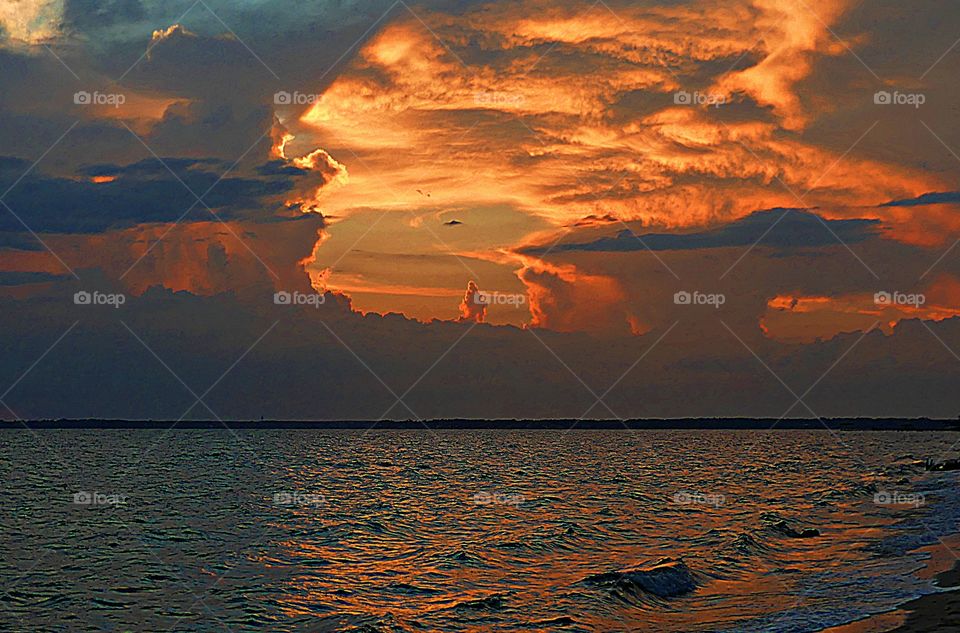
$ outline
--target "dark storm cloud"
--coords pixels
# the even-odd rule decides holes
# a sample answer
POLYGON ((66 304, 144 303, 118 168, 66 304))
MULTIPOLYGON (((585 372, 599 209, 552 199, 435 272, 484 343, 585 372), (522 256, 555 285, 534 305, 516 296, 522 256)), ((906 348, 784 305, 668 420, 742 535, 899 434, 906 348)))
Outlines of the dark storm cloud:
POLYGON ((652 250, 656 251, 706 249, 747 246, 758 242, 762 245, 783 248, 800 248, 832 245, 840 241, 847 243, 857 243, 875 235, 879 224, 877 220, 865 219, 843 220, 825 220, 808 211, 797 209, 773 209, 757 212, 719 228, 695 233, 675 234, 654 233, 637 235, 630 229, 621 230, 616 237, 601 238, 591 242, 583 243, 560 244, 552 248, 544 247, 527 250, 533 254, 549 251, 603 251, 616 252, 652 250))
POLYGON ((960 203, 960 192, 955 191, 953 192, 945 192, 929 193, 913 198, 893 201, 886 203, 880 206, 887 207, 909 207, 948 203, 960 203))
MULTIPOLYGON (((22 251, 42 251, 43 247, 40 242, 26 232, 19 233, 8 233, 0 231, 0 249, 10 249, 22 251)), ((5 214, 7 209, 2 209, 5 214)))
MULTIPOLYGON (((14 286, 57 281, 62 281, 68 279, 70 275, 62 275, 40 272, 0 271, 0 286, 14 286)), ((0 242, 1 247, 3 242, 0 242)))
MULTIPOLYGON (((218 384, 204 399, 222 419, 410 419, 412 415, 379 380, 398 393, 417 381, 404 400, 419 417, 513 418, 522 417, 581 417, 596 400, 579 380, 601 391, 616 382, 616 387, 603 399, 622 417, 714 416, 718 415, 781 416, 796 399, 717 319, 703 323, 681 323, 650 350, 667 328, 658 328, 642 336, 616 339, 541 331, 536 336, 517 328, 445 322, 422 324, 398 316, 360 315, 332 294, 318 309, 274 305, 268 293, 258 301, 242 302, 233 294, 203 297, 155 288, 117 308, 73 305, 72 294, 80 286, 65 282, 43 297, 14 301, 0 296, 0 331, 17 343, 0 356, 0 380, 11 385, 77 320, 81 321, 4 399, 25 418, 94 417, 129 419, 178 419, 195 400, 177 379, 199 392, 205 385, 218 384), (123 325, 121 319, 178 375, 176 379, 123 325), (558 357, 576 370, 573 377, 558 357)), ((818 387, 803 398, 818 415, 956 416, 956 380, 955 361, 937 338, 955 350, 960 344, 960 318, 928 323, 935 336, 917 321, 902 322, 891 335, 850 333, 804 347, 751 338, 750 347, 787 385, 818 387)), ((211 418, 209 412, 196 406, 190 418, 211 418)), ((740 324, 728 322, 741 338, 747 335, 740 324)), ((611 415, 601 406, 590 413, 599 417, 611 415)))
MULTIPOLYGON (((147 223, 176 221, 192 206, 194 210, 183 221, 209 221, 213 217, 191 192, 201 195, 210 190, 202 200, 224 220, 258 216, 269 217, 275 211, 273 198, 293 189, 295 178, 278 176, 261 178, 229 177, 219 179, 224 165, 215 159, 147 159, 128 166, 96 165, 83 169, 84 179, 73 179, 41 175, 35 171, 20 179, 20 175, 26 168, 24 160, 9 158, 0 159, 0 192, 14 186, 4 200, 31 230, 38 232, 89 233, 147 223), (115 178, 109 182, 94 183, 89 178, 96 176, 115 178)), ((11 213, 1 213, 0 231, 23 232, 23 226, 11 213)))
MULTIPOLYGON (((42 50, 19 47, 0 48, 0 145, 4 153, 35 159, 79 119, 79 123, 44 162, 74 169, 94 157, 118 163, 132 162, 147 155, 143 146, 120 123, 143 117, 146 111, 135 102, 139 96, 165 102, 147 115, 143 140, 160 156, 216 157, 232 162, 246 152, 251 165, 262 164, 270 147, 270 137, 261 138, 274 124, 274 94, 282 90, 315 95, 337 76, 337 60, 355 50, 378 30, 372 27, 392 5, 394 15, 407 15, 404 7, 388 0, 296 3, 159 1, 153 0, 70 0, 64 4, 60 37, 48 42, 56 57, 42 50), (76 107, 72 97, 77 90, 123 93, 128 103, 106 119, 102 112, 76 107)), ((451 8, 458 3, 437 3, 451 8)))
POLYGON ((200 173, 200 170, 207 168, 225 170, 230 166, 223 161, 212 158, 185 158, 167 157, 161 162, 155 159, 147 159, 125 166, 110 164, 96 164, 81 168, 78 172, 89 177, 100 176, 114 176, 125 175, 135 177, 151 178, 172 171, 182 178, 191 176, 191 173, 200 173))
MULTIPOLYGON (((372 27, 391 6, 395 15, 405 13, 403 6, 391 0, 321 0, 309 2, 279 3, 239 0, 208 0, 199 4, 190 0, 68 0, 65 6, 63 31, 68 35, 83 39, 94 58, 91 62, 105 75, 116 78, 132 67, 143 53, 153 33, 179 24, 205 39, 221 35, 221 50, 230 50, 236 45, 243 49, 243 58, 199 57, 187 60, 191 65, 219 59, 228 73, 225 61, 251 62, 259 67, 251 77, 259 80, 273 92, 281 81, 291 90, 329 70, 336 60, 353 45, 377 32, 372 27), (257 56, 269 67, 269 71, 259 63, 257 56)), ((138 82, 139 63, 128 78, 138 82)), ((449 6, 465 3, 445 2, 449 6)))
POLYGON ((258 167, 257 172, 262 175, 267 176, 279 176, 283 175, 290 176, 296 176, 305 174, 308 170, 299 167, 283 160, 272 160, 258 167))
POLYGON ((147 12, 143 3, 139 0, 68 0, 64 5, 63 23, 65 29, 87 32, 119 24, 141 21, 147 17, 147 12))

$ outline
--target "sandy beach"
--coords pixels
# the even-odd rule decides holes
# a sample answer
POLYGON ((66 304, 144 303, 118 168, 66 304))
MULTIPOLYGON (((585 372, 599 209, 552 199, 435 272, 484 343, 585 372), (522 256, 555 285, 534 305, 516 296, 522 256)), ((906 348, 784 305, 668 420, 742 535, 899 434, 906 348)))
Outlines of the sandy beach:
MULTIPOLYGON (((930 594, 904 604, 901 609, 908 612, 906 621, 901 625, 890 633, 921 633, 952 630, 960 630, 960 591, 951 591, 942 593, 930 594)), ((941 587, 960 587, 960 561, 950 570, 936 575, 936 583, 941 587)))

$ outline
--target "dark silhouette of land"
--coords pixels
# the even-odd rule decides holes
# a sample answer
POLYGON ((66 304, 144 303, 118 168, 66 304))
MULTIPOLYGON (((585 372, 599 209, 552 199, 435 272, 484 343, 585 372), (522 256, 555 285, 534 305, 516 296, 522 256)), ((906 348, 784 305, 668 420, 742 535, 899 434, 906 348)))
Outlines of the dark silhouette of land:
POLYGON ((442 430, 446 429, 503 430, 627 430, 683 430, 807 430, 866 431, 960 431, 960 420, 919 418, 909 419, 843 418, 806 419, 739 418, 677 419, 610 420, 584 420, 566 419, 544 420, 488 420, 466 419, 412 420, 319 420, 309 421, 287 420, 251 420, 231 421, 205 420, 123 420, 77 419, 15 421, 0 421, 0 429, 168 429, 174 426, 179 429, 222 429, 225 425, 232 429, 353 429, 366 430, 372 428, 379 429, 442 430))

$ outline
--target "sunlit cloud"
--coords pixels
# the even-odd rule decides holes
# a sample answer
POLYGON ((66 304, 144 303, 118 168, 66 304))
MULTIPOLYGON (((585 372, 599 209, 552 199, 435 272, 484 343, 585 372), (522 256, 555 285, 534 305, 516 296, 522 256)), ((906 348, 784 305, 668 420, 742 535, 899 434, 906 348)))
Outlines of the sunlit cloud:
MULTIPOLYGON (((357 312, 399 312, 417 320, 472 318, 457 304, 470 280, 481 290, 527 293, 526 310, 488 309, 484 322, 641 335, 662 324, 646 296, 664 294, 671 277, 655 260, 656 285, 633 268, 634 260, 581 249, 575 257, 566 252, 576 245, 617 239, 625 229, 649 235, 704 235, 733 227, 759 210, 789 208, 818 215, 816 222, 872 221, 870 250, 876 241, 925 249, 946 248, 960 232, 956 199, 930 199, 914 206, 886 204, 957 188, 946 170, 877 147, 890 132, 870 119, 852 127, 837 123, 860 112, 837 93, 874 81, 850 53, 871 44, 869 25, 849 24, 854 0, 788 3, 760 0, 577 4, 527 0, 517 3, 467 4, 454 11, 429 5, 391 12, 340 59, 278 88, 298 94, 297 100, 279 98, 274 78, 238 37, 183 18, 151 23, 140 40, 142 59, 121 85, 124 105, 75 108, 88 144, 113 131, 131 143, 110 160, 122 166, 143 158, 143 148, 124 128, 131 127, 157 155, 220 159, 220 171, 241 155, 235 173, 261 178, 271 191, 257 196, 262 214, 227 204, 214 210, 242 235, 270 221, 316 214, 301 240, 288 240, 282 266, 307 273, 312 286, 346 295, 357 312), (843 87, 841 62, 849 62, 860 75, 843 87)), ((7 38, 25 40, 56 36, 43 16, 56 15, 56 3, 22 2, 16 19, 0 13, 7 38)), ((205 269, 183 274, 157 262, 155 283, 204 294, 228 285, 208 280, 205 269)), ((97 188, 94 196, 115 192, 123 177, 89 171, 80 151, 61 173, 97 188)), ((126 240, 140 230, 148 241, 171 226, 125 215, 122 228, 103 217, 105 230, 126 240)), ((768 288, 767 296, 798 296, 802 307, 820 295, 800 286, 768 288)), ((179 227, 162 257, 173 260, 204 257, 183 245, 176 249, 179 227)), ((817 246, 842 253, 852 240, 842 232, 817 246)), ((755 239, 725 244, 732 264, 755 239)), ((230 247, 227 262, 247 266, 246 256, 230 247)), ((867 311, 837 309, 803 311, 868 316, 867 311)), ((311 56, 315 44, 300 42, 300 56, 311 56)), ((12 102, 19 117, 28 113, 29 104, 12 102)), ((867 296, 862 287, 836 296, 867 296)), ((140 290, 150 282, 131 276, 140 290)), ((688 256, 664 253, 666 262, 688 256)), ((943 149, 931 136, 925 146, 943 149)))
POLYGON ((53 38, 59 34, 63 16, 64 0, 9 0, 0 5, 0 44, 4 36, 16 44, 37 44, 53 38))
POLYGON ((761 327, 766 335, 781 340, 806 343, 816 340, 827 340, 842 332, 868 329, 875 325, 889 334, 902 320, 915 319, 938 321, 960 316, 960 280, 943 274, 921 291, 882 290, 872 293, 857 293, 835 296, 778 295, 768 302, 767 310, 761 321, 761 327))
MULTIPOLYGON (((350 182, 323 202, 331 215, 343 218, 372 209, 419 214, 435 205, 466 207, 505 205, 546 222, 562 233, 590 216, 679 231, 733 221, 762 208, 818 206, 826 217, 887 219, 888 238, 932 242, 930 234, 875 208, 887 201, 948 188, 942 176, 860 153, 855 147, 827 147, 811 141, 804 131, 819 113, 800 96, 799 86, 824 60, 848 53, 829 28, 851 7, 846 0, 818 3, 816 7, 756 0, 731 3, 700 2, 670 7, 562 7, 546 2, 486 6, 457 15, 426 13, 421 21, 400 14, 364 44, 334 81, 297 117, 284 122, 305 139, 317 138, 351 172, 350 182), (709 94, 717 104, 684 103, 677 94, 709 94)), ((543 231, 514 235, 513 248, 552 237, 543 231)), ((516 257, 507 264, 522 277, 523 263, 516 257)), ((495 246, 476 243, 473 254, 495 246)))

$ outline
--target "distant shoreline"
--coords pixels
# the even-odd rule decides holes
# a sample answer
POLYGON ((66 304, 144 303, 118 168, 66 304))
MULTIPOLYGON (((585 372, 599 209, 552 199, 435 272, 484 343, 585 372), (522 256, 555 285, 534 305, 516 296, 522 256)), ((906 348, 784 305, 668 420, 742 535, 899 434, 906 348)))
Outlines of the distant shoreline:
POLYGON ((258 420, 229 421, 205 420, 200 421, 112 420, 87 419, 69 420, 0 421, 0 430, 111 429, 222 429, 226 426, 234 430, 298 429, 303 430, 444 430, 731 430, 825 430, 825 426, 834 431, 960 431, 960 421, 953 419, 939 419, 917 418, 911 419, 839 418, 809 419, 737 418, 720 418, 700 419, 681 419, 607 420, 583 420, 567 419, 545 420, 483 420, 469 419, 364 421, 360 420, 334 421, 258 420))

